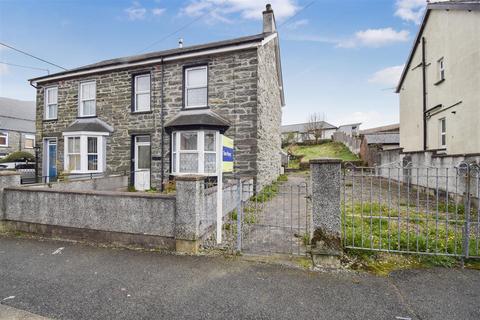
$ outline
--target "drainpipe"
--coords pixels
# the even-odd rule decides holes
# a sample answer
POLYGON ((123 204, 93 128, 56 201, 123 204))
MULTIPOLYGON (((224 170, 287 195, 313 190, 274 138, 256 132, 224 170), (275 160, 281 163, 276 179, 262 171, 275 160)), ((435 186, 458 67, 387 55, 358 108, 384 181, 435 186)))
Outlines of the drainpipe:
POLYGON ((164 154, 165 156, 164 147, 164 138, 165 134, 164 125, 164 61, 162 57, 161 59, 161 95, 161 127, 161 190, 163 193, 164 189, 164 154))
POLYGON ((425 37, 422 37, 422 91, 423 97, 422 95, 423 103, 423 148, 425 152, 427 149, 427 121, 426 117, 427 103, 426 81, 426 56, 425 37))

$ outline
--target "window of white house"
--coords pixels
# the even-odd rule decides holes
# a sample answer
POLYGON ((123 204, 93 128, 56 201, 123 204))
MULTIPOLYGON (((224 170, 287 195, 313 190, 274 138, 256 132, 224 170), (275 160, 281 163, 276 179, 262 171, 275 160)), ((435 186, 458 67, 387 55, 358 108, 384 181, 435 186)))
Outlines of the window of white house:
POLYGON ((44 118, 47 120, 52 119, 56 119, 57 117, 58 101, 58 87, 51 87, 45 89, 45 113, 44 118))
POLYGON ((24 148, 29 149, 33 149, 35 145, 35 136, 36 135, 26 134, 24 139, 24 148))
POLYGON ((96 116, 96 81, 90 81, 88 82, 84 82, 80 83, 79 102, 79 117, 96 116))
POLYGON ((105 158, 104 160, 105 150, 104 136, 100 135, 96 136, 80 134, 80 135, 65 136, 65 170, 71 173, 79 173, 102 172, 105 165, 105 158))
POLYGON ((441 147, 446 147, 446 119, 444 118, 440 119, 439 118, 440 136, 440 143, 441 147))
POLYGON ((437 63, 438 77, 437 75, 438 81, 440 81, 445 80, 445 64, 444 59, 443 57, 439 59, 437 63))
POLYGON ((146 74, 140 75, 135 76, 134 81, 134 112, 149 111, 150 109, 150 105, 151 97, 150 99, 151 79, 150 74, 146 74))
POLYGON ((218 131, 179 131, 172 133, 172 174, 196 174, 215 175, 217 171, 217 147, 218 131))
POLYGON ((0 147, 8 147, 8 132, 1 132, 0 130, 0 147))
POLYGON ((185 108, 189 108, 206 107, 208 99, 207 98, 208 91, 207 88, 207 66, 196 67, 186 68, 184 77, 185 81, 185 85, 184 100, 185 108))

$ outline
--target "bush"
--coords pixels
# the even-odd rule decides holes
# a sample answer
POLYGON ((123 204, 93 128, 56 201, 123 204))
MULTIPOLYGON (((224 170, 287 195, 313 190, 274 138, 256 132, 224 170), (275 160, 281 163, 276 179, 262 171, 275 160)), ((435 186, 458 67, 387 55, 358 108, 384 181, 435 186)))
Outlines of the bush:
POLYGON ((35 161, 35 156, 28 152, 22 151, 17 151, 10 154, 6 157, 2 159, 0 159, 0 163, 11 162, 30 161, 35 161))

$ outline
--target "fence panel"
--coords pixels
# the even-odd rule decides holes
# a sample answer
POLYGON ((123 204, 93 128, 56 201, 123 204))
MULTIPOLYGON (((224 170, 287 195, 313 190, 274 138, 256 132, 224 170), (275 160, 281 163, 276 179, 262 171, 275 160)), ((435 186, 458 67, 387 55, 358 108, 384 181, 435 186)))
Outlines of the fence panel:
POLYGON ((479 246, 480 236, 479 191, 480 171, 476 164, 461 163, 455 168, 415 167, 409 163, 369 168, 346 165, 343 174, 342 209, 343 242, 346 248, 391 252, 468 257, 480 257, 479 246))

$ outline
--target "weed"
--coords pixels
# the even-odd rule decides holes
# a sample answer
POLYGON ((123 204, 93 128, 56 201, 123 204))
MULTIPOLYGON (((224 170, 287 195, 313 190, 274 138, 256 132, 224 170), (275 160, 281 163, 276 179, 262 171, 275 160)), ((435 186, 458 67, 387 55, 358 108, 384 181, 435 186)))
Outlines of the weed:
POLYGON ((136 192, 137 191, 133 185, 129 185, 127 189, 128 192, 136 192))
POLYGON ((288 181, 288 176, 286 174, 282 174, 277 178, 277 182, 284 182, 288 181))

